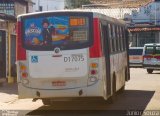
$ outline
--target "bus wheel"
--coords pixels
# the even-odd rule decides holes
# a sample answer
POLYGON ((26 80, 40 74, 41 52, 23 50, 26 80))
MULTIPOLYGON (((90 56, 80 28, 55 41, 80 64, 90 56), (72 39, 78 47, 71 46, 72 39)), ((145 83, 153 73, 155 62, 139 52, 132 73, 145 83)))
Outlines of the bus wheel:
POLYGON ((147 71, 150 75, 153 71, 153 69, 147 69, 147 71))
POLYGON ((49 99, 42 99, 42 103, 45 105, 51 105, 51 100, 49 99))

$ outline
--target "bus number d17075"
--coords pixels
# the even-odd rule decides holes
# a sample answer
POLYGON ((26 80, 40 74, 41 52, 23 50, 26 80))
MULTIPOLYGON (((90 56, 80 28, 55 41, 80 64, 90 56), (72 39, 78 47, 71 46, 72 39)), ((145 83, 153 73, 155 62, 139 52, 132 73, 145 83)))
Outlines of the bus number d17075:
POLYGON ((72 56, 64 57, 64 62, 73 62, 84 61, 85 60, 83 55, 70 55, 72 56))

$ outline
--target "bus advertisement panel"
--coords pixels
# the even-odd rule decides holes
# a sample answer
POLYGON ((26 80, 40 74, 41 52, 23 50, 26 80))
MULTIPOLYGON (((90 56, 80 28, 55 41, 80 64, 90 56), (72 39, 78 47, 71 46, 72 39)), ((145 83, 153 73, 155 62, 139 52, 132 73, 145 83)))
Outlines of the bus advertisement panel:
POLYGON ((68 47, 71 45, 76 44, 80 45, 80 43, 87 43, 89 40, 89 30, 90 32, 89 25, 89 21, 88 17, 80 16, 54 16, 52 17, 48 17, 38 18, 37 17, 36 22, 34 18, 25 19, 24 22, 24 27, 25 27, 23 36, 24 38, 24 44, 26 48, 30 49, 32 48, 38 50, 43 48, 45 49, 49 48, 48 49, 52 46, 52 50, 56 45, 57 47, 63 45, 66 47, 68 47))

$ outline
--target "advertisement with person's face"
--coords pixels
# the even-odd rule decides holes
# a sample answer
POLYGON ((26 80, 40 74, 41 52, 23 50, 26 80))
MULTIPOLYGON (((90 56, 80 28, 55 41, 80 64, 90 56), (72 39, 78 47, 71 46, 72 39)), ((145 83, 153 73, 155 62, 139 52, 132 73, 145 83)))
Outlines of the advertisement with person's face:
POLYGON ((89 27, 88 20, 88 18, 86 17, 81 17, 75 16, 71 17, 67 16, 52 16, 54 17, 36 18, 30 18, 25 20, 24 27, 25 25, 24 34, 24 41, 25 45, 38 46, 48 46, 61 45, 65 45, 74 43, 79 42, 84 42, 88 41, 88 37, 89 33, 87 28, 89 27))

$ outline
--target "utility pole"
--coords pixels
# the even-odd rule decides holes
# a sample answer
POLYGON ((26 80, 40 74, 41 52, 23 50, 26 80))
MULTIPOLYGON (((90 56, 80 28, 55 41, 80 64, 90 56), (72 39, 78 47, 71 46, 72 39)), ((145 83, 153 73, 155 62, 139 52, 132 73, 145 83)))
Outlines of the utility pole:
POLYGON ((8 83, 13 83, 14 81, 14 79, 11 75, 11 41, 10 28, 10 22, 8 21, 6 21, 8 30, 8 83))

